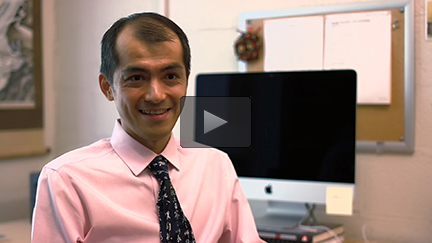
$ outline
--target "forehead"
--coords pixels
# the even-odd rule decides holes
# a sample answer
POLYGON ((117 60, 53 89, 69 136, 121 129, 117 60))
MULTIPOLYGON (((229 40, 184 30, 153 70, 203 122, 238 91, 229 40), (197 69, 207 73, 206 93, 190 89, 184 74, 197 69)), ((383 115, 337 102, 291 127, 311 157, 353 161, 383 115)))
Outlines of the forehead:
POLYGON ((127 24, 120 32, 117 37, 116 41, 115 50, 120 62, 122 57, 126 55, 133 56, 146 55, 163 54, 170 54, 167 49, 171 51, 173 55, 176 55, 182 59, 183 51, 179 37, 171 30, 166 30, 166 35, 162 36, 158 35, 154 35, 154 30, 147 33, 137 33, 137 29, 133 26, 127 24))

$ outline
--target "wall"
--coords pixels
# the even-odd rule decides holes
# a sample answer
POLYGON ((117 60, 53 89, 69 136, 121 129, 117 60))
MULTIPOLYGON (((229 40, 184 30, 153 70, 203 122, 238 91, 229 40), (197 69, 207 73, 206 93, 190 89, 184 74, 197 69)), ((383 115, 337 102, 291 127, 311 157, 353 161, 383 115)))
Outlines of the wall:
MULTIPOLYGON (((363 227, 369 239, 399 242, 431 242, 432 230, 432 191, 428 185, 432 185, 432 81, 432 41, 425 41, 424 4, 426 3, 422 0, 415 0, 416 48, 416 152, 412 155, 382 154, 373 154, 359 153, 357 157, 356 176, 356 194, 354 215, 350 217, 330 217, 325 215, 324 207, 319 207, 316 213, 318 218, 324 220, 344 223, 348 236, 361 239, 363 227)), ((239 13, 243 12, 290 8, 295 8, 314 5, 338 4, 363 1, 347 0, 317 0, 291 1, 277 0, 269 1, 247 0, 223 0, 215 1, 177 0, 170 2, 169 9, 170 17, 184 28, 190 39, 192 51, 192 68, 191 81, 199 72, 235 72, 237 67, 233 50, 234 40, 238 37, 237 28, 237 20, 239 13)), ((191 82, 188 95, 192 95, 195 83, 191 82)))
MULTIPOLYGON (((114 0, 96 1, 77 0, 73 1, 51 0, 43 0, 43 34, 44 62, 46 143, 51 149, 51 153, 45 156, 0 160, 0 221, 28 217, 29 212, 28 189, 28 175, 30 171, 37 171, 49 160, 68 150, 90 143, 100 138, 109 136, 117 114, 113 105, 105 100, 99 90, 97 83, 99 64, 99 45, 102 34, 118 17, 137 11, 163 11, 165 1, 153 0, 128 0, 127 2, 114 0)), ((323 214, 323 208, 318 208, 317 216, 326 220, 344 223, 350 237, 360 238, 363 225, 369 239, 399 242, 429 242, 432 235, 432 191, 429 187, 432 183, 432 104, 432 43, 424 39, 424 0, 415 0, 416 26, 416 152, 412 155, 366 154, 357 154, 357 178, 355 211, 353 217, 329 217, 323 214)), ((240 12, 265 10, 316 5, 338 4, 344 2, 360 2, 352 0, 275 0, 269 1, 247 0, 200 0, 169 0, 169 16, 183 28, 189 37, 192 49, 192 71, 188 94, 193 95, 195 74, 202 72, 225 72, 238 70, 233 51, 233 43, 237 36, 237 19, 240 12)), ((174 132, 179 135, 178 125, 174 132)))
POLYGON ((78 0, 70 1, 42 0, 43 58, 45 115, 44 119, 46 144, 52 151, 48 154, 43 156, 0 160, 0 222, 13 219, 29 217, 30 212, 29 191, 29 173, 33 171, 39 171, 43 165, 55 157, 69 150, 88 144, 101 138, 110 136, 117 114, 114 105, 107 101, 99 90, 98 81, 100 58, 100 44, 101 38, 106 29, 119 18, 137 11, 148 11, 159 12, 163 10, 165 5, 162 1, 138 0, 128 0, 126 5, 122 1, 112 0, 96 1, 78 0))
MULTIPOLYGON (((29 174, 40 170, 41 166, 53 157, 51 152, 50 154, 34 157, 6 159, 0 159, 0 222, 20 218, 29 217, 30 213, 29 188, 29 174)), ((44 88, 44 111, 45 141, 47 147, 52 148, 54 143, 54 103, 52 85, 53 57, 52 50, 46 47, 53 46, 54 41, 53 36, 54 27, 52 23, 54 23, 54 5, 52 0, 45 0, 42 10, 45 14, 42 20, 42 43, 43 47, 42 61, 44 77, 43 76, 44 88)))

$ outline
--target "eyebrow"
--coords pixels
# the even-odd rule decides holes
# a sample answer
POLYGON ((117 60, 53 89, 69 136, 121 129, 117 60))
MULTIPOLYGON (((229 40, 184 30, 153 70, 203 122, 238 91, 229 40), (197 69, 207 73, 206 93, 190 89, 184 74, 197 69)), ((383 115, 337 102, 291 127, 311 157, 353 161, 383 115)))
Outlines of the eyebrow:
MULTIPOLYGON (((121 71, 123 72, 121 72, 123 75, 128 73, 139 72, 149 73, 149 71, 148 69, 136 66, 126 66, 126 68, 121 71)), ((163 72, 176 69, 184 69, 184 68, 181 64, 177 63, 173 63, 159 70, 163 72)))
POLYGON ((176 69, 184 69, 184 67, 178 63, 174 63, 172 64, 171 64, 162 69, 162 71, 166 71, 176 69))

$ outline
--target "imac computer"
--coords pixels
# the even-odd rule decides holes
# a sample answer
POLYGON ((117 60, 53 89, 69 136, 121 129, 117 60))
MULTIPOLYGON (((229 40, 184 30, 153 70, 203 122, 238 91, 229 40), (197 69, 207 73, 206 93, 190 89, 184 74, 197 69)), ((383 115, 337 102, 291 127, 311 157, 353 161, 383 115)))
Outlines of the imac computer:
MULTIPOLYGON (((285 225, 289 222, 294 224, 310 211, 304 205, 326 204, 326 187, 333 186, 354 187, 355 177, 356 89, 356 73, 352 70, 328 70, 324 71, 311 71, 199 74, 196 80, 196 97, 251 97, 251 143, 249 147, 217 147, 228 154, 238 175, 243 191, 250 202, 257 201, 266 202, 265 211, 254 211, 255 216, 260 214, 257 224, 272 224, 278 216, 282 216, 285 225)), ((198 142, 206 144, 205 139, 201 136, 194 139, 198 142)), ((225 109, 231 109, 228 105, 225 109)))

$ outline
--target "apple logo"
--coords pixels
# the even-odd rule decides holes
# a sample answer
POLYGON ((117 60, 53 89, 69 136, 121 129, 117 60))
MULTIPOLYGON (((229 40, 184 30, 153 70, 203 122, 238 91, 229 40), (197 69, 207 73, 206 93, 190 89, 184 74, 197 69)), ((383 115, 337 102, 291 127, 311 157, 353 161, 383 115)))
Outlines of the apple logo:
POLYGON ((272 194, 272 185, 271 184, 267 184, 269 185, 265 186, 265 190, 266 194, 272 194))

